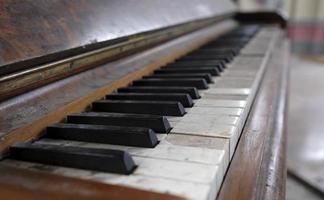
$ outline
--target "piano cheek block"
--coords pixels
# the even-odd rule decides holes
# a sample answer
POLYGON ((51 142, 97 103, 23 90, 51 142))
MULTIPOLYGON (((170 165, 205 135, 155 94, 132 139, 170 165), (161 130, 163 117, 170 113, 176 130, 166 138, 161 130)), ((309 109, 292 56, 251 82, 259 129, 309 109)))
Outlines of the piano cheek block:
POLYGON ((12 159, 45 164, 51 165, 55 165, 67 167, 91 170, 114 173, 125 174, 130 174, 135 170, 136 166, 131 156, 126 152, 117 150, 103 149, 97 149, 76 147, 72 147, 55 145, 40 144, 34 143, 19 143, 10 147, 10 158, 12 159))

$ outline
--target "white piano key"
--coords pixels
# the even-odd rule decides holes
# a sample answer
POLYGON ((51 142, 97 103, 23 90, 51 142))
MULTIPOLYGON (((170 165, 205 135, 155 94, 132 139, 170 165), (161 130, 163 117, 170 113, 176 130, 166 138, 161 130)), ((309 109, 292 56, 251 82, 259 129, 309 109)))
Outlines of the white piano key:
POLYGON ((206 122, 214 123, 217 124, 234 125, 234 126, 238 124, 239 120, 239 117, 224 115, 225 114, 215 115, 203 116, 199 114, 188 114, 184 116, 177 122, 197 122, 202 120, 202 119, 206 122))
POLYGON ((202 136, 190 135, 176 134, 172 133, 174 134, 168 134, 166 138, 162 143, 166 143, 174 145, 183 146, 196 147, 204 149, 206 148, 210 149, 214 149, 221 150, 225 152, 224 163, 224 171, 226 171, 227 165, 225 164, 229 164, 230 156, 229 143, 229 139, 225 138, 206 137, 202 136))
POLYGON ((225 149, 211 149, 199 147, 182 146, 174 145, 168 142, 164 142, 165 139, 160 141, 160 143, 154 148, 146 148, 115 145, 106 144, 92 143, 65 140, 47 139, 41 139, 38 143, 65 146, 75 146, 89 148, 110 149, 121 150, 126 151, 133 156, 142 157, 161 159, 189 162, 194 162, 203 164, 218 165, 226 165, 229 163, 224 163, 224 159, 225 149))
POLYGON ((141 189, 158 192, 171 194, 180 196, 188 199, 197 200, 207 199, 211 200, 215 199, 215 198, 220 187, 217 183, 210 185, 211 184, 206 184, 191 182, 179 181, 171 179, 167 179, 151 177, 135 176, 130 176, 127 180, 120 184, 126 186, 141 189))
MULTIPOLYGON (((224 123, 232 125, 235 125, 237 122, 239 117, 237 115, 233 115, 225 113, 219 112, 221 113, 215 113, 212 115, 208 115, 208 117, 204 116, 204 119, 207 119, 216 123, 224 123)), ((192 113, 188 113, 182 117, 167 117, 168 121, 172 123, 172 122, 187 121, 193 121, 193 122, 198 120, 199 121, 202 116, 201 114, 192 113)))
POLYGON ((192 122, 178 122, 175 127, 171 130, 171 133, 182 134, 192 135, 203 136, 213 137, 228 138, 230 141, 230 155, 232 156, 238 139, 240 135, 241 130, 237 127, 229 125, 223 125, 207 122, 205 122, 202 118, 201 120, 194 123, 192 122))
POLYGON ((53 166, 27 162, 11 160, 6 160, 2 162, 4 164, 34 170, 40 170, 52 173, 71 177, 91 180, 109 184, 120 185, 140 189, 157 192, 163 193, 167 193, 184 197, 189 199, 193 199, 197 200, 202 199, 214 199, 216 195, 216 192, 220 186, 216 185, 221 181, 217 181, 213 184, 199 183, 195 182, 181 181, 173 179, 168 179, 164 178, 147 176, 135 175, 120 175, 108 173, 104 173, 85 170, 53 166), (215 188, 210 187, 214 186, 215 188))
MULTIPOLYGON (((206 165, 173 161, 160 159, 161 160, 147 158, 133 157, 134 160, 138 167, 132 175, 123 175, 107 173, 76 169, 54 166, 32 163, 27 167, 37 169, 44 169, 49 172, 71 176, 79 178, 90 179, 107 183, 130 186, 133 186, 137 188, 148 188, 145 182, 152 178, 158 183, 162 183, 164 179, 167 182, 175 182, 171 185, 177 188, 166 187, 168 188, 161 188, 157 185, 152 185, 152 190, 162 192, 168 192, 174 194, 178 190, 177 184, 183 185, 183 190, 188 191, 186 188, 188 184, 191 185, 195 183, 199 185, 207 185, 206 190, 194 199, 200 199, 201 196, 206 197, 213 196, 215 197, 217 189, 221 186, 222 174, 218 166, 206 165)), ((19 162, 21 166, 25 167, 29 163, 25 162, 19 162)), ((193 195, 183 194, 189 198, 193 195)))
MULTIPOLYGON (((239 56, 237 57, 236 57, 231 66, 228 70, 232 70, 233 71, 237 70, 248 71, 257 71, 261 68, 261 64, 263 60, 263 57, 253 57, 243 56, 239 56)), ((225 71, 227 71, 226 69, 225 71)))
POLYGON ((218 180, 222 178, 222 170, 216 165, 211 165, 189 162, 174 161, 162 159, 145 158, 141 157, 133 156, 133 158, 138 167, 133 174, 135 175, 139 175, 155 177, 166 178, 175 180, 192 182, 213 184, 217 182, 218 180))
POLYGON ((233 100, 221 100, 210 98, 201 98, 195 103, 195 107, 220 107, 237 108, 245 108, 246 102, 247 101, 233 100))
MULTIPOLYGON (((218 188, 220 185, 226 170, 229 163, 228 150, 225 145, 218 146, 225 149, 214 149, 202 147, 198 147, 179 145, 175 145, 169 142, 165 142, 163 140, 154 148, 147 148, 131 147, 116 145, 112 145, 82 142, 62 140, 42 139, 40 143, 68 146, 75 146, 91 148, 110 149, 124 150, 132 155, 136 164, 139 166, 133 175, 153 176, 151 177, 170 178, 175 179, 177 178, 181 181, 192 181, 194 182, 206 180, 206 174, 213 176, 214 168, 217 167, 217 176, 214 180, 210 180, 209 184, 213 185, 213 188, 218 188), (190 178, 181 178, 184 176, 177 170, 180 170, 190 176, 190 178), (169 175, 166 177, 158 173, 168 170, 170 171, 164 172, 169 175), (192 169, 187 165, 190 165, 197 168, 192 169), (154 171, 155 168, 160 170, 154 171), (203 167, 199 168, 203 163, 203 167), (164 167, 167 169, 159 169, 164 167)), ((212 188, 214 194, 217 190, 213 189, 212 188)))
POLYGON ((244 110, 241 108, 220 107, 211 107, 205 106, 203 107, 195 106, 192 108, 186 109, 187 113, 190 114, 202 114, 207 116, 208 115, 214 115, 225 114, 235 116, 240 116, 242 115, 244 110))
POLYGON ((204 96, 204 98, 211 99, 226 100, 230 100, 247 101, 248 99, 248 95, 232 95, 216 94, 212 94, 206 93, 202 96, 204 96))
POLYGON ((225 71, 222 75, 224 77, 245 77, 254 78, 256 76, 257 72, 257 71, 241 70, 233 70, 229 69, 225 71))
POLYGON ((207 99, 226 100, 239 100, 246 101, 250 92, 250 89, 246 88, 211 88, 207 90, 201 92, 201 95, 203 99, 207 99))
POLYGON ((210 88, 251 88, 254 81, 254 78, 250 78, 232 77, 215 77, 214 79, 213 77, 214 84, 209 84, 210 88))
POLYGON ((250 93, 250 89, 248 88, 210 88, 206 90, 200 92, 201 95, 204 96, 204 94, 224 94, 241 95, 249 95, 250 93))
POLYGON ((279 33, 277 29, 269 28, 264 28, 256 34, 248 44, 241 50, 241 54, 243 55, 252 56, 264 56, 269 49, 270 46, 273 39, 274 40, 276 38, 278 33, 279 33))

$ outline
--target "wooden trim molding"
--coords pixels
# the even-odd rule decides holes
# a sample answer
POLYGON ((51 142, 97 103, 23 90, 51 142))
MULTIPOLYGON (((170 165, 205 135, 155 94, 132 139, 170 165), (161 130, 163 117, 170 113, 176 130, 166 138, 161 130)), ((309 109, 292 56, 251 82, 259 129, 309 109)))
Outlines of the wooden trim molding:
POLYGON ((266 72, 244 128, 233 158, 218 196, 218 200, 228 200, 275 199, 285 199, 286 159, 285 160, 286 137, 285 126, 287 94, 288 68, 287 62, 289 51, 286 39, 283 36, 276 46, 267 65, 266 72))

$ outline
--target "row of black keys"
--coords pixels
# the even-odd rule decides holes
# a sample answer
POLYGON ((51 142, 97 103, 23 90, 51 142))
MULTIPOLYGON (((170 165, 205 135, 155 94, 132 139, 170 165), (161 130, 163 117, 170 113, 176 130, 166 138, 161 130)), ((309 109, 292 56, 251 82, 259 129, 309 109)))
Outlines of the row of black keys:
MULTIPOLYGON (((214 41, 168 65, 156 70, 153 75, 146 76, 139 80, 134 81, 131 87, 122 88, 116 93, 107 95, 105 100, 97 101, 92 104, 92 112, 70 114, 67 118, 67 123, 54 124, 48 127, 44 136, 47 138, 80 141, 151 148, 155 147, 158 143, 156 133, 167 133, 172 129, 165 116, 182 116, 186 113, 184 108, 193 106, 193 99, 200 98, 198 90, 208 88, 208 84, 212 82, 212 76, 218 76, 239 52, 242 47, 246 44, 257 31, 257 26, 243 26, 221 37, 214 41)), ((70 167, 125 174, 130 174, 136 167, 132 157, 126 152, 117 150, 84 148, 42 144, 36 142, 16 144, 10 147, 10 157, 14 159, 70 167)))

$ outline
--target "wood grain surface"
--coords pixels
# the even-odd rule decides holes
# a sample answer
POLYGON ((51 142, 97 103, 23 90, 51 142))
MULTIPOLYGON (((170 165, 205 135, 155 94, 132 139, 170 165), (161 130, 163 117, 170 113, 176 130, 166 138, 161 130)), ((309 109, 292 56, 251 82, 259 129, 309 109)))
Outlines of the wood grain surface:
POLYGON ((184 0, 180 0, 169 2, 162 0, 151 1, 147 0, 130 1, 122 0, 111 0, 107 1, 97 0, 80 0, 76 1, 64 0, 2 0, 0 3, 0 71, 8 73, 33 65, 40 64, 63 58, 123 41, 127 41, 129 37, 141 33, 148 32, 196 20, 222 15, 234 11, 234 6, 230 1, 222 0, 192 0, 190 4, 184 0))
POLYGON ((92 181, 62 176, 44 172, 24 169, 2 164, 0 167, 0 187, 1 199, 30 200, 40 200, 44 199, 53 200, 55 199, 68 200, 78 199, 83 200, 93 200, 110 199, 117 200, 130 199, 139 200, 144 198, 150 200, 181 200, 182 198, 176 196, 134 189, 127 187, 101 183, 92 181))
POLYGON ((242 200, 259 199, 285 199, 285 180, 286 174, 285 153, 286 135, 285 130, 286 102, 288 74, 288 67, 287 62, 289 50, 285 39, 282 39, 274 50, 267 67, 266 73, 246 123, 235 153, 227 173, 219 194, 218 199, 223 200, 234 200, 238 199, 242 200))

